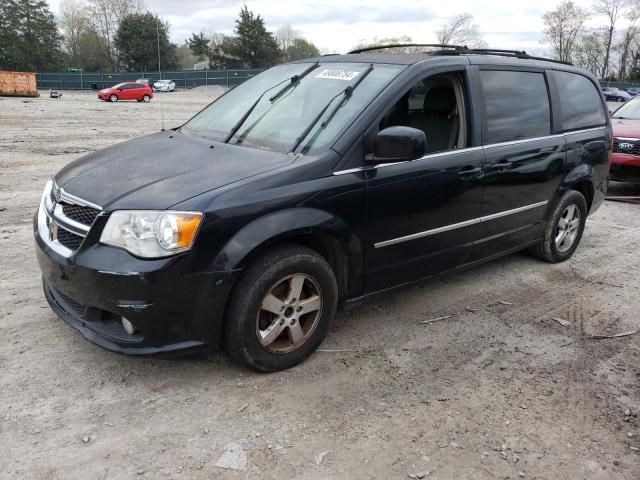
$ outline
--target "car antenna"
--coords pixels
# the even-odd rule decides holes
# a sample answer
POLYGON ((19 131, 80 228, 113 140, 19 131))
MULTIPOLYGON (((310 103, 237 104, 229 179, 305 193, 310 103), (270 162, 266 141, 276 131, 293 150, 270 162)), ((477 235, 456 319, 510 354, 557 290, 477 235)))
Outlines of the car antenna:
MULTIPOLYGON (((159 25, 159 17, 156 17, 157 23, 156 28, 157 26, 157 40, 158 62, 158 68, 159 78, 161 81, 161 65, 160 48, 159 25)), ((162 95, 160 95, 160 101, 161 123, 161 131, 165 131, 164 119, 163 112, 163 108, 162 95)))

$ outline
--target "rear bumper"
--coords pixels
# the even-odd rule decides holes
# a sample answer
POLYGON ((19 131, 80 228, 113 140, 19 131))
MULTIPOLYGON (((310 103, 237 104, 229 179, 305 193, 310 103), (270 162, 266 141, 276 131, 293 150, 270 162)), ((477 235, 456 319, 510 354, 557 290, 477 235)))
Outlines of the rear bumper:
POLYGON ((192 262, 188 254, 161 260, 144 260, 136 258, 122 250, 98 244, 83 246, 68 258, 51 249, 47 239, 42 239, 35 224, 34 227, 37 259, 42 272, 45 297, 56 314, 88 340, 106 349, 117 352, 137 355, 166 354, 217 348, 220 343, 224 310, 233 279, 233 272, 191 272, 192 262), (122 316, 127 319, 139 330, 130 336, 122 325, 122 316))

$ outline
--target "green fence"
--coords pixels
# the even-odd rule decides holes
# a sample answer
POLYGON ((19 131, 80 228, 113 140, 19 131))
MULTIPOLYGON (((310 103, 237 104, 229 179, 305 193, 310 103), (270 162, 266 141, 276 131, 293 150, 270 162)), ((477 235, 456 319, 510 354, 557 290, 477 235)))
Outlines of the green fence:
POLYGON ((628 88, 640 88, 640 83, 624 82, 608 81, 600 80, 600 82, 601 86, 606 87, 614 87, 625 90, 628 88))
POLYGON ((102 89, 124 81, 134 81, 140 78, 147 78, 152 80, 167 79, 173 80, 178 88, 190 88, 209 85, 234 86, 263 71, 262 69, 242 69, 240 70, 198 70, 162 72, 136 72, 100 73, 36 73, 37 88, 42 89, 79 90, 102 89))

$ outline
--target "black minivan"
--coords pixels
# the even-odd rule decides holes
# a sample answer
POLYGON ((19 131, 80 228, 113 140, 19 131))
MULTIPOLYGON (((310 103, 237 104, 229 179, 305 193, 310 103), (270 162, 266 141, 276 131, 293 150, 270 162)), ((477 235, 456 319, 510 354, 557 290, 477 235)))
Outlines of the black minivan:
POLYGON ((322 343, 338 306, 355 305, 379 293, 444 272, 462 269, 526 248, 543 260, 557 263, 570 257, 578 246, 587 216, 601 206, 607 186, 612 134, 607 109, 596 79, 581 69, 514 51, 478 50, 449 46, 412 54, 359 51, 284 64, 265 71, 226 93, 182 126, 119 144, 86 156, 66 166, 47 183, 33 227, 46 298, 55 312, 86 338, 109 350, 132 354, 155 354, 223 347, 230 356, 260 371, 282 370, 300 362, 322 343))

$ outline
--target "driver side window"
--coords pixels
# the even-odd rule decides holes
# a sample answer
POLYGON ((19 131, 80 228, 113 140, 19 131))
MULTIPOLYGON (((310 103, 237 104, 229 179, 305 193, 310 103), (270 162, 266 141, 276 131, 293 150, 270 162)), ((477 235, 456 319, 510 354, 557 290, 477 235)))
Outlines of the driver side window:
POLYGON ((465 96, 466 87, 463 74, 458 73, 428 77, 418 82, 389 110, 380 123, 380 130, 393 126, 406 126, 421 130, 425 133, 427 140, 427 153, 432 153, 462 148, 468 145, 468 134, 466 121, 465 96))

